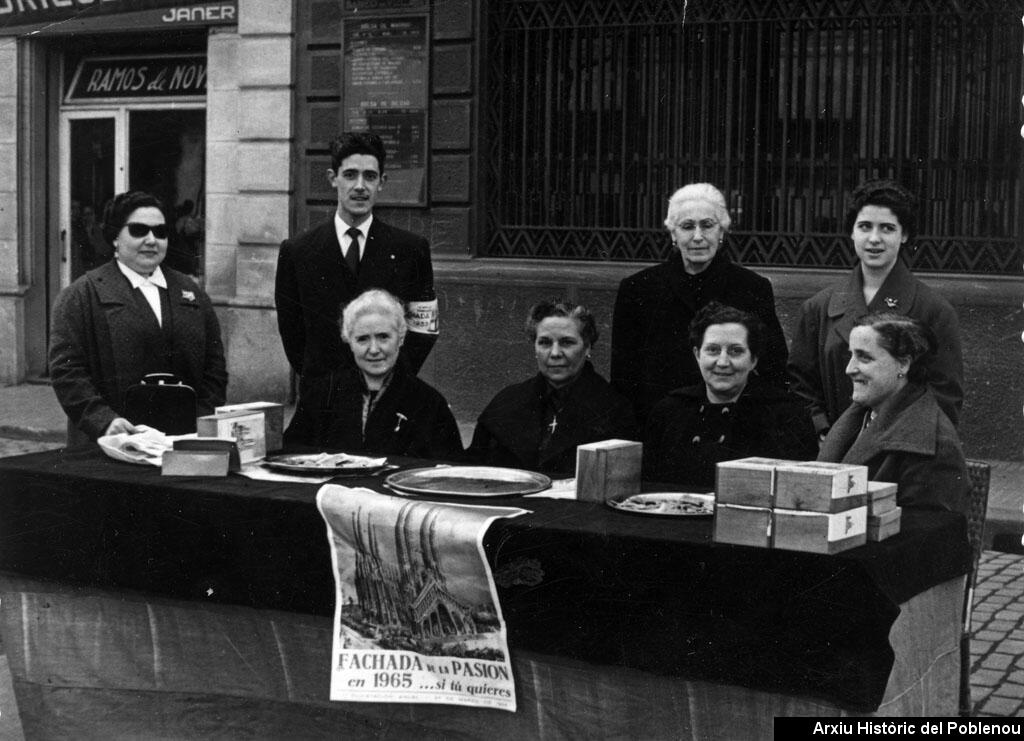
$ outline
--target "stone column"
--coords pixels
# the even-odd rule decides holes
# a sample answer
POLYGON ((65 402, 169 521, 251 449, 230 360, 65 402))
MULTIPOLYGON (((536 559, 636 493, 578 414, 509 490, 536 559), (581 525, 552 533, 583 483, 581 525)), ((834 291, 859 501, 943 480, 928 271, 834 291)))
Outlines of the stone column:
POLYGON ((278 335, 273 307, 273 287, 278 245, 288 235, 291 178, 292 100, 293 85, 292 60, 293 10, 289 0, 249 0, 241 5, 238 29, 210 35, 208 47, 210 73, 207 94, 207 201, 206 286, 219 310, 226 347, 229 373, 228 401, 283 400, 288 390, 289 370, 278 335))
POLYGON ((10 385, 21 381, 25 378, 24 337, 25 330, 23 269, 19 236, 18 201, 17 193, 18 181, 17 111, 18 107, 17 89, 19 69, 16 38, 0 38, 0 385, 10 385))

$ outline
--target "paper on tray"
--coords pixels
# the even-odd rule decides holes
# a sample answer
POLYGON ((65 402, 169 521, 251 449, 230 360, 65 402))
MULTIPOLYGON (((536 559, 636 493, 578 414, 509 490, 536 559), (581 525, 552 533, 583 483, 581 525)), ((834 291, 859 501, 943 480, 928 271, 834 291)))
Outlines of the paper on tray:
POLYGON ((536 493, 523 495, 527 497, 562 499, 577 499, 577 491, 576 487, 577 481, 574 477, 567 479, 559 479, 553 480, 550 488, 544 490, 536 493))
POLYGON ((263 467, 261 461, 243 464, 237 474, 255 480, 282 482, 295 482, 311 484, 322 484, 335 477, 336 473, 327 473, 321 476, 304 474, 292 474, 271 470, 263 467))

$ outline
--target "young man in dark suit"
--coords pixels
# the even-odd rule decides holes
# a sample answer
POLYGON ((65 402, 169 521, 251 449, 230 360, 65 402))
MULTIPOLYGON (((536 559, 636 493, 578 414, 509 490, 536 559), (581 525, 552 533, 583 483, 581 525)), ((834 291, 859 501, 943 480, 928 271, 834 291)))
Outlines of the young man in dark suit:
POLYGON ((385 151, 380 137, 370 132, 349 132, 338 137, 331 145, 332 167, 326 172, 339 201, 333 219, 281 244, 278 260, 275 289, 275 301, 279 330, 288 361, 300 378, 300 391, 311 380, 355 365, 350 349, 341 342, 338 320, 344 305, 368 288, 383 288, 405 302, 409 331, 401 353, 408 368, 418 373, 438 335, 438 316, 429 246, 425 238, 388 225, 373 216, 373 208, 387 177, 384 173, 385 151))

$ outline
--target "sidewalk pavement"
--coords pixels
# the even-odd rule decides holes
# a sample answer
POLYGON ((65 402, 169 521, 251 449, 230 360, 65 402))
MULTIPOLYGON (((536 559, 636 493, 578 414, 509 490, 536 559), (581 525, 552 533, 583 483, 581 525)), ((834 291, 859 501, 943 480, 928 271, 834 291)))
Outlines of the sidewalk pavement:
MULTIPOLYGON (((993 468, 986 522, 985 548, 990 550, 994 539, 1014 545, 1015 554, 986 550, 982 556, 972 618, 972 663, 971 670, 972 702, 978 717, 1024 717, 1024 565, 1020 537, 1024 527, 1024 461, 988 461, 993 468)), ((61 447, 66 437, 66 419, 49 385, 26 384, 0 388, 0 457, 61 447)), ((467 440, 472 430, 472 421, 460 421, 460 429, 467 440)))

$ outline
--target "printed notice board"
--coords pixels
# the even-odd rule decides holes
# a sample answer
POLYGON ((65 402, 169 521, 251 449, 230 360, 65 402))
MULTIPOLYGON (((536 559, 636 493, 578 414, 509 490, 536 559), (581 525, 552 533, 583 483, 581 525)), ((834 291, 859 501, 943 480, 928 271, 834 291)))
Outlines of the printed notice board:
POLYGON ((426 205, 428 81, 428 17, 424 14, 345 19, 343 28, 344 68, 343 100, 346 130, 371 130, 382 136, 387 152, 387 182, 378 201, 385 205, 426 205))

